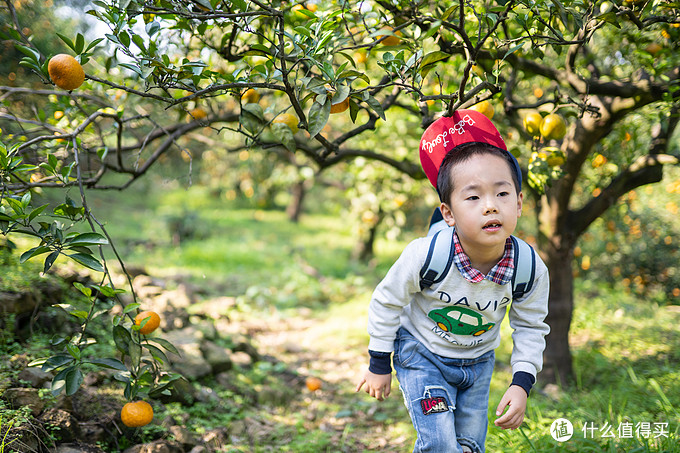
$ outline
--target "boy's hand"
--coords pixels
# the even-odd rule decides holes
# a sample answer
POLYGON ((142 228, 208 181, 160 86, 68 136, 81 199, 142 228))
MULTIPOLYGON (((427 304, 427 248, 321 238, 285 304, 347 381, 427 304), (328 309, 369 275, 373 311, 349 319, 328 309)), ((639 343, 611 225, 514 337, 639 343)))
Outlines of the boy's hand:
POLYGON ((367 369, 358 384, 355 391, 359 392, 364 384, 366 384, 365 392, 380 401, 388 397, 391 391, 391 374, 374 374, 367 369))
POLYGON ((495 420, 494 424, 503 429, 516 429, 522 424, 525 414, 528 396, 525 390, 521 387, 516 385, 511 385, 502 398, 495 413, 500 417, 495 420), (501 416, 506 407, 508 407, 507 412, 501 416))

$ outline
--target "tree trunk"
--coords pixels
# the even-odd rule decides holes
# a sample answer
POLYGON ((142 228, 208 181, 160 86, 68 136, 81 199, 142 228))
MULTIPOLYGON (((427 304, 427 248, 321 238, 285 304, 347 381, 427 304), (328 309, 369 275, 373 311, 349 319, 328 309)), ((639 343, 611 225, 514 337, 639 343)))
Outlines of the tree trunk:
POLYGON ((290 221, 297 223, 302 212, 303 204, 304 199, 306 194, 305 181, 301 180, 294 184, 291 190, 292 199, 287 208, 286 212, 288 217, 290 221))
POLYGON ((569 345, 569 333, 573 310, 573 285, 572 262, 573 256, 572 249, 560 250, 549 248, 546 259, 546 264, 550 270, 550 284, 549 311, 546 321, 551 329, 550 333, 546 338, 546 348, 544 352, 544 367, 540 377, 542 381, 560 384, 565 386, 571 383, 573 374, 572 363, 572 358, 569 345))

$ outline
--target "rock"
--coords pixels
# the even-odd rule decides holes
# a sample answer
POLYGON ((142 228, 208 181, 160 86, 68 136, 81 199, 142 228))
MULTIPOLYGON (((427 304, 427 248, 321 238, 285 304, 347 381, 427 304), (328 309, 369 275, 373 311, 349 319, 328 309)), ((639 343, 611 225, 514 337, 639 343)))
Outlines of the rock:
POLYGON ((81 437, 80 427, 75 418, 69 413, 63 410, 51 408, 45 411, 40 418, 43 424, 51 428, 58 428, 56 435, 63 442, 71 442, 81 437))
POLYGON ((218 373, 230 370, 233 366, 230 356, 225 348, 221 347, 210 341, 205 341, 200 345, 200 349, 205 359, 210 366, 213 374, 218 374, 218 373))
POLYGON ((166 403, 176 402, 186 406, 192 406, 198 398, 197 392, 191 383, 185 379, 182 378, 174 381, 172 386, 168 390, 170 391, 170 395, 161 395, 157 397, 161 402, 166 403))
POLYGON ((196 437, 193 433, 183 426, 171 426, 169 429, 170 434, 173 436, 176 442, 180 443, 184 450, 188 450, 193 448, 199 443, 196 437))
POLYGON ((209 451, 218 451, 222 448, 228 443, 229 439, 228 433, 226 428, 216 428, 208 431, 204 433, 201 437, 201 443, 207 447, 209 451))
POLYGON ((220 297, 208 300, 202 303, 196 308, 191 310, 193 313, 202 314, 211 319, 216 320, 224 317, 228 317, 229 313, 233 311, 236 305, 236 298, 232 297, 228 297, 220 297))
POLYGON ((189 453, 206 453, 209 451, 205 448, 207 447, 201 446, 200 445, 191 449, 189 453))
POLYGON ((250 368, 254 362, 251 356, 245 352, 233 352, 231 356, 232 363, 242 368, 250 368))
POLYGON ((0 291, 0 313, 6 314, 7 313, 13 313, 15 314, 34 311, 35 305, 35 298, 24 293, 12 292, 8 292, 0 291))
POLYGON ((176 346, 181 355, 179 356, 172 354, 168 357, 171 363, 172 368, 180 373, 188 379, 197 379, 209 375, 213 369, 203 356, 201 350, 201 343, 203 335, 197 328, 189 327, 184 329, 168 332, 165 338, 176 346))
POLYGON ((79 442, 69 443, 60 445, 56 448, 55 453, 106 453, 105 451, 95 445, 87 444, 79 442))
POLYGON ((163 440, 158 440, 150 443, 137 445, 129 448, 124 451, 124 453, 184 453, 184 451, 180 445, 176 442, 169 441, 163 440))
POLYGON ((52 373, 48 373, 39 368, 31 367, 27 367, 20 372, 17 377, 20 381, 24 381, 28 383, 31 387, 36 388, 41 388, 45 382, 52 380, 54 376, 52 373))
POLYGON ((29 407, 33 416, 36 417, 41 413, 46 403, 40 398, 38 389, 26 388, 9 388, 3 393, 2 398, 9 402, 15 409, 25 406, 29 407))

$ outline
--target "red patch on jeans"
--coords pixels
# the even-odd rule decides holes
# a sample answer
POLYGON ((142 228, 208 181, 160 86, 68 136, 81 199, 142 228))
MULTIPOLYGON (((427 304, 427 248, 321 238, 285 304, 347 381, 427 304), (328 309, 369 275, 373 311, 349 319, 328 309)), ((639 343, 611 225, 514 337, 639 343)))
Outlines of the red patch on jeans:
POLYGON ((447 412, 449 409, 448 403, 444 397, 434 397, 421 400, 421 407, 424 415, 428 415, 438 413, 447 412))

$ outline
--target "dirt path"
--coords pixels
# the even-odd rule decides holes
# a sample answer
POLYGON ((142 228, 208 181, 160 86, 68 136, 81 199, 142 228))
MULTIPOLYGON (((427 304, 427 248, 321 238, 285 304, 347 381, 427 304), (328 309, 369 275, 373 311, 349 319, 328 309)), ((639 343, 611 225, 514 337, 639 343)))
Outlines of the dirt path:
POLYGON ((303 424, 306 431, 320 430, 331 435, 331 445, 317 451, 332 451, 359 452, 363 451, 400 452, 412 451, 412 429, 395 380, 392 395, 387 401, 381 403, 371 399, 363 393, 358 394, 354 392, 357 376, 367 364, 366 347, 360 334, 365 331, 365 317, 320 320, 309 315, 276 320, 274 329, 264 329, 255 334, 254 338, 260 351, 283 362, 301 377, 316 376, 322 380, 322 388, 312 393, 302 385, 302 395, 284 410, 282 415, 304 420, 303 424))

